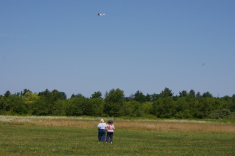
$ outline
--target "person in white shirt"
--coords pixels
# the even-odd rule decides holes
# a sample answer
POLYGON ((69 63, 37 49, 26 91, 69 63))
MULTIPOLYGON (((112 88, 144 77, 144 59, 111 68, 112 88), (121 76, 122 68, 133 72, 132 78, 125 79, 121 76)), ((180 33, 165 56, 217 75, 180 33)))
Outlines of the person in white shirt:
POLYGON ((106 122, 105 124, 103 119, 101 119, 100 122, 97 127, 98 131, 98 139, 99 141, 103 141, 104 143, 105 140, 106 130, 105 126, 106 128, 106 122))

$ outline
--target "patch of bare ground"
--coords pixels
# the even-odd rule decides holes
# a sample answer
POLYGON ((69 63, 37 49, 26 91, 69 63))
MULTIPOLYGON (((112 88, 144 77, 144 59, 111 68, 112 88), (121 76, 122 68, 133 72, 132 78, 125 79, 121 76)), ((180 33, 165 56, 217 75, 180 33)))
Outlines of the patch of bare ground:
MULTIPOLYGON (((235 124, 223 123, 218 123, 202 122, 198 121, 198 122, 179 120, 147 120, 143 121, 139 120, 114 120, 114 124, 117 130, 143 130, 147 131, 170 132, 177 132, 200 133, 235 133, 235 124)), ((0 116, 0 125, 6 124, 15 125, 27 125, 48 126, 67 127, 88 128, 96 128, 99 122, 99 119, 72 117, 33 117, 5 116, 0 116)))

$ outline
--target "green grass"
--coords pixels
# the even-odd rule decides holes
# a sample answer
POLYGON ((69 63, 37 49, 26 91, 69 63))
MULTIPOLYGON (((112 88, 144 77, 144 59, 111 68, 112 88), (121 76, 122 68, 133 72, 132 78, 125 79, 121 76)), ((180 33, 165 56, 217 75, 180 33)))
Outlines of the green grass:
POLYGON ((51 155, 100 155, 104 156, 105 155, 136 155, 134 156, 143 155, 191 155, 189 156, 198 155, 235 155, 235 134, 213 134, 191 133, 167 133, 148 131, 133 131, 115 130, 113 144, 105 143, 97 141, 97 129, 82 129, 67 127, 53 127, 35 126, 13 125, 0 125, 0 155, 51 155))

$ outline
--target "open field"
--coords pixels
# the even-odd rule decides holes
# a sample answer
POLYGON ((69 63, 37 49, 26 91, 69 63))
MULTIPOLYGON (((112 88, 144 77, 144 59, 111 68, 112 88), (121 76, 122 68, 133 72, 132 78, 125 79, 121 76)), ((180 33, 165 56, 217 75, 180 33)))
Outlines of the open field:
POLYGON ((114 134, 114 139, 113 144, 97 142, 97 130, 88 128, 62 127, 40 126, 9 125, 8 125, 0 125, 0 155, 11 155, 18 156, 22 155, 26 156, 37 155, 100 155, 154 155, 195 155, 235 155, 235 134, 217 134, 195 133, 158 132, 150 131, 122 130, 116 130, 114 134))
POLYGON ((96 127, 100 118, 73 117, 30 117, 8 116, 0 116, 0 155, 12 155, 16 156, 25 155, 94 155, 157 155, 210 155, 235 155, 235 135, 234 130, 235 124, 225 124, 202 121, 167 120, 152 121, 115 119, 114 121, 116 129, 114 133, 114 139, 113 144, 105 143, 97 141, 97 131, 96 127))

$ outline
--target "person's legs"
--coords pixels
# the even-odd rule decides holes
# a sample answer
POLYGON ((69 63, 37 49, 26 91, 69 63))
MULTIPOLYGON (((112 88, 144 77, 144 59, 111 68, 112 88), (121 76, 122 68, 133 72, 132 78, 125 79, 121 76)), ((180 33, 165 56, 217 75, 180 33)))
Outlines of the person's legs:
POLYGON ((101 137, 101 130, 98 130, 98 139, 100 142, 102 138, 101 137))
POLYGON ((110 132, 110 142, 113 142, 113 132, 110 132))
POLYGON ((105 140, 106 130, 104 130, 106 129, 102 130, 102 136, 101 136, 103 143, 105 140))
POLYGON ((109 141, 110 133, 111 132, 107 132, 106 141, 107 143, 109 141))

